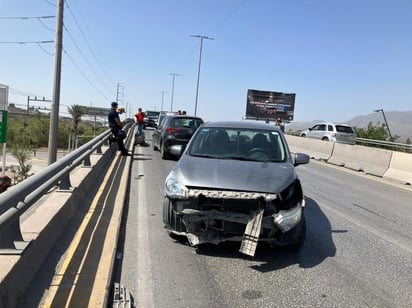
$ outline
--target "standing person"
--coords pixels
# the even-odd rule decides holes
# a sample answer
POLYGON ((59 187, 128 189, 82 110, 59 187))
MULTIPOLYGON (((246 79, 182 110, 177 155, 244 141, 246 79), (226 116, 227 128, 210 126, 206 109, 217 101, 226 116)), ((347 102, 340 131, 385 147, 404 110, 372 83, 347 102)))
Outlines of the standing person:
POLYGON ((135 114, 136 120, 137 130, 137 134, 140 135, 143 133, 144 123, 144 119, 145 115, 143 111, 142 112, 142 108, 138 108, 138 112, 135 114))
POLYGON ((284 132, 284 128, 285 128, 281 118, 279 117, 278 117, 275 123, 275 126, 279 126, 282 132, 284 132))
POLYGON ((118 145, 118 150, 121 151, 122 155, 125 156, 130 156, 124 145, 123 140, 126 136, 126 135, 122 129, 124 125, 120 120, 118 111, 117 110, 118 105, 117 102, 112 102, 111 105, 111 109, 108 114, 108 118, 109 126, 113 135, 114 135, 114 141, 116 141, 118 145))

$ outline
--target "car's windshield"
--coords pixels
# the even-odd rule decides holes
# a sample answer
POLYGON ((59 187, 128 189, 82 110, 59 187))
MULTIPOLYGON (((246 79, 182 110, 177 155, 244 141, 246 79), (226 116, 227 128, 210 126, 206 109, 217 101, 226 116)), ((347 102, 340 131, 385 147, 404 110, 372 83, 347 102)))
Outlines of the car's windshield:
POLYGON ((146 116, 151 117, 156 117, 158 116, 160 112, 154 111, 146 111, 146 116))
POLYGON ((188 151, 189 155, 223 159, 232 159, 258 161, 268 161, 279 162, 284 161, 286 157, 284 144, 279 132, 276 131, 244 129, 214 127, 203 127, 195 136, 188 151))
POLYGON ((169 124, 171 127, 192 128, 197 129, 203 122, 204 121, 199 118, 179 117, 172 117, 169 124))

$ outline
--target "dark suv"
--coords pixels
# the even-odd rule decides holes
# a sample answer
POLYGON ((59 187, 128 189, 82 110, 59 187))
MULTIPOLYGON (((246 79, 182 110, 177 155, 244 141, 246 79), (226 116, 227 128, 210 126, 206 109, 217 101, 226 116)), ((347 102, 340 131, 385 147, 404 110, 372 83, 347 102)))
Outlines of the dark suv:
POLYGON ((193 134, 201 124, 205 123, 201 118, 192 116, 178 115, 166 115, 159 126, 155 130, 152 136, 152 145, 154 150, 160 150, 163 159, 167 159, 171 157, 170 150, 171 146, 176 145, 184 145, 188 143, 193 134))
POLYGON ((157 128, 157 120, 160 113, 159 111, 145 111, 144 126, 144 128, 149 127, 157 128))

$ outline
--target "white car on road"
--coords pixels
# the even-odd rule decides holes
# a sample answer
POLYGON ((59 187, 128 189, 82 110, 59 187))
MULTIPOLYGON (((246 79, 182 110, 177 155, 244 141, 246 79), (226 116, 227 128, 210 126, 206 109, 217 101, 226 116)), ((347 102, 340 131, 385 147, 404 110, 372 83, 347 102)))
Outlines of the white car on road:
POLYGON ((354 144, 356 143, 356 135, 353 128, 351 126, 344 124, 338 124, 330 123, 324 122, 326 123, 319 123, 308 129, 301 132, 301 137, 305 137, 323 140, 328 141, 343 143, 354 144))

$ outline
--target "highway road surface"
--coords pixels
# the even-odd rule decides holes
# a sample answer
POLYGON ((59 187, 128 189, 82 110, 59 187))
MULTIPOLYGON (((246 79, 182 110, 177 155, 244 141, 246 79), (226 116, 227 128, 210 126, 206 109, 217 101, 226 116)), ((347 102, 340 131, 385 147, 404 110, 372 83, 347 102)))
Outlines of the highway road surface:
MULTIPOLYGON (((255 257, 248 257, 238 252, 239 244, 227 243, 216 246, 208 245, 197 251, 188 245, 184 239, 174 239, 168 236, 162 223, 163 182, 177 161, 172 160, 162 160, 159 153, 151 148, 151 130, 145 130, 148 146, 136 146, 131 165, 129 194, 124 208, 122 228, 117 250, 113 280, 128 290, 136 308, 175 308, 188 307, 204 308, 282 307, 412 307, 412 189, 388 182, 343 168, 315 161, 297 167, 306 197, 307 239, 299 254, 279 248, 274 249, 262 244, 258 245, 255 257)), ((51 277, 55 276, 55 266, 69 244, 63 238, 41 270, 24 297, 24 307, 37 307, 37 303, 44 303, 53 286, 51 277)), ((89 260, 96 268, 99 257, 93 255, 89 260)), ((81 254, 82 245, 77 245, 76 255, 81 254)), ((113 199, 112 192, 106 199, 113 204, 113 199)), ((77 271, 73 270, 69 275, 82 276, 77 271)), ((76 298, 72 296, 70 304, 76 304, 76 298)), ((67 230, 75 232, 78 228, 74 226, 67 230)))
POLYGON ((118 281, 129 291, 137 307, 306 307, 412 307, 412 191, 410 187, 403 187, 341 168, 314 161, 307 165, 297 167, 306 196, 307 239, 300 253, 294 253, 281 249, 273 249, 259 244, 255 257, 248 257, 238 252, 239 244, 228 244, 205 246, 198 253, 183 240, 177 240, 168 236, 162 224, 163 185, 165 178, 177 161, 162 160, 159 153, 151 148, 151 131, 146 129, 146 138, 150 147, 136 147, 131 174, 130 195, 126 211, 124 236, 119 251, 118 281))

